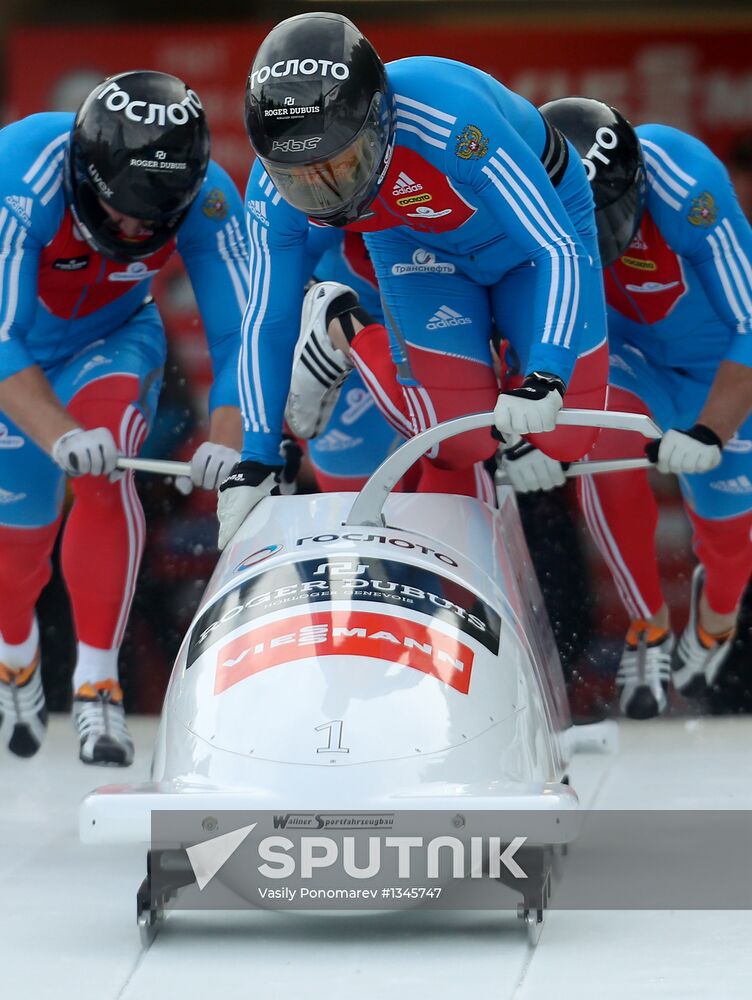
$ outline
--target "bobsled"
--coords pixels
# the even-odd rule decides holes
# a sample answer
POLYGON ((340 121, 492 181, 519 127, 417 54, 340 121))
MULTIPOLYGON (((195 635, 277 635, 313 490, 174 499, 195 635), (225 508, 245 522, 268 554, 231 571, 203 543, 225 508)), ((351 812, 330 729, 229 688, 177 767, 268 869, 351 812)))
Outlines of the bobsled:
MULTIPOLYGON (((256 507, 221 556, 178 653, 163 706, 148 784, 110 785, 88 795, 80 809, 80 836, 87 843, 151 842, 151 816, 155 810, 192 810, 209 818, 224 810, 273 811, 280 814, 341 813, 356 815, 440 811, 480 816, 501 810, 577 810, 578 798, 568 779, 573 733, 560 662, 510 487, 499 488, 497 508, 465 496, 391 493, 392 487, 417 458, 445 436, 491 424, 491 414, 478 414, 435 427, 407 442, 381 465, 360 493, 268 497, 256 507)), ((520 911, 534 935, 540 927, 546 900, 546 871, 520 911)), ((139 895, 139 922, 149 931, 160 916, 146 881, 139 895)))

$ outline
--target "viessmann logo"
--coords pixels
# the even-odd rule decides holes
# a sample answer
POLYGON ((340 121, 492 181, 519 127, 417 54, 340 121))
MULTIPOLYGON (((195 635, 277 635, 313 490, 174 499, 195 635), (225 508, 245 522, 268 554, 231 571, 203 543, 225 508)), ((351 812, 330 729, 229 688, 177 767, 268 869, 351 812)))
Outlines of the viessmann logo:
POLYGON ((472 650, 456 638, 420 622, 384 614, 354 611, 330 611, 302 615, 253 628, 221 647, 218 651, 214 693, 220 694, 241 681, 275 666, 313 657, 344 656, 373 658, 399 664, 433 676, 462 694, 467 694, 474 657, 472 650))

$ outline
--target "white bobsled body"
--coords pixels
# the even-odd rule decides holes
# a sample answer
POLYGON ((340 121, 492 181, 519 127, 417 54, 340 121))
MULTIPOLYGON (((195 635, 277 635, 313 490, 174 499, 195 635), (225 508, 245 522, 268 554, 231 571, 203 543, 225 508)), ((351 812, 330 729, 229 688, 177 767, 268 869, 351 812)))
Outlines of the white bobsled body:
POLYGON ((576 807, 576 796, 566 783, 570 720, 559 658, 520 526, 513 493, 505 488, 497 511, 468 497, 392 494, 384 507, 386 527, 347 525, 354 494, 279 497, 262 501, 221 557, 177 658, 165 700, 149 785, 108 787, 91 794, 81 808, 81 834, 86 841, 149 840, 151 810, 167 808, 383 811, 402 809, 559 809, 576 807))

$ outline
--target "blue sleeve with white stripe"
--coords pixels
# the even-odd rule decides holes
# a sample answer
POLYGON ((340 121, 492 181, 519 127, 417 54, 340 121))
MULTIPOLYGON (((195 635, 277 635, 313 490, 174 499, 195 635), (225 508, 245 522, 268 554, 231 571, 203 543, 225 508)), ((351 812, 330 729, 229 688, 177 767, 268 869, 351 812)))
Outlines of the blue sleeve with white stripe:
POLYGON ((637 129, 646 162, 650 168, 648 175, 651 186, 650 212, 673 251, 691 262, 713 307, 733 333, 725 358, 752 367, 752 230, 738 203, 726 169, 714 154, 699 140, 671 127, 660 125, 645 125, 637 129))
POLYGON ((39 114, 8 126, 0 131, 0 380, 35 364, 26 348, 25 339, 34 322, 37 308, 37 281, 40 253, 56 232, 62 215, 59 165, 64 155, 73 116, 69 114, 39 114))
MULTIPOLYGON (((544 144, 545 126, 537 109, 486 74, 458 63, 441 60, 442 96, 454 119, 444 153, 444 167, 447 178, 470 186, 502 233, 518 248, 521 262, 526 260, 535 267, 536 291, 531 304, 532 343, 528 369, 553 372, 568 380, 576 361, 586 311, 580 307, 582 286, 586 283, 591 261, 538 155, 544 144), (457 152, 469 123, 487 140, 488 155, 460 157, 457 152)), ((580 167, 582 194, 593 204, 584 172, 580 167)), ((579 168, 570 162, 570 172, 579 168)))
MULTIPOLYGON (((528 370, 557 373, 567 382, 577 359, 584 313, 579 307, 581 285, 586 284, 590 262, 571 222, 539 158, 508 121, 497 112, 491 102, 477 93, 473 105, 473 122, 489 140, 490 155, 484 159, 448 157, 449 176, 470 184, 491 216, 498 221, 500 229, 517 245, 522 255, 535 267, 536 290, 529 306, 533 345, 529 354, 528 370)), ((456 140, 449 147, 454 151, 456 140)))
POLYGON ((313 261, 308 244, 309 225, 305 216, 282 199, 260 163, 256 160, 250 176, 246 192, 246 221, 249 240, 250 274, 250 291, 242 325, 242 339, 238 369, 239 386, 244 427, 243 459, 251 459, 271 465, 280 465, 279 447, 294 351, 299 329, 304 285, 312 270, 313 261))
POLYGON ((210 413, 218 406, 239 405, 237 385, 237 362, 240 344, 239 334, 248 291, 248 257, 241 199, 233 182, 223 169, 212 160, 200 192, 178 233, 177 246, 186 267, 198 304, 206 334, 214 376, 209 398, 210 413))

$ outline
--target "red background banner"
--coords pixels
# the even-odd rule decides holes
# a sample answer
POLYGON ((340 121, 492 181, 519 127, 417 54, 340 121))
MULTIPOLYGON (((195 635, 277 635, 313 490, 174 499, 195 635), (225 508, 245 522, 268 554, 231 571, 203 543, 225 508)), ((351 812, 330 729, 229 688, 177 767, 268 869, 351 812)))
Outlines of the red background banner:
MULTIPOLYGON (((467 26, 430 26, 409 23, 385 24, 362 22, 362 26, 385 60, 430 53, 478 65, 537 104, 562 96, 578 94, 600 98, 620 108, 633 122, 662 121, 699 135, 723 157, 734 134, 752 127, 752 30, 652 27, 624 30, 604 26, 576 24, 516 27, 478 22, 467 26)), ((100 28, 17 29, 8 46, 8 119, 79 103, 67 97, 78 86, 84 95, 99 78, 129 69, 155 68, 184 77, 198 92, 206 108, 212 128, 215 158, 226 167, 243 190, 251 159, 243 124, 244 83, 254 52, 271 25, 162 26, 100 28)))

